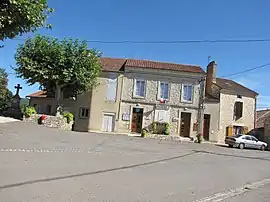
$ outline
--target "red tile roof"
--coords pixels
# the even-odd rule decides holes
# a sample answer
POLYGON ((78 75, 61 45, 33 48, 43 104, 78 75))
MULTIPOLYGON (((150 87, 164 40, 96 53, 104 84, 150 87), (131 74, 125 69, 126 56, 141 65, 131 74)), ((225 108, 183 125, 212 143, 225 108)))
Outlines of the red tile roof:
POLYGON ((103 57, 99 59, 101 60, 100 61, 102 68, 102 70, 107 71, 120 71, 121 69, 124 65, 126 61, 126 59, 115 58, 111 58, 103 57))
POLYGON ((199 66, 193 65, 189 65, 170 63, 160 62, 156 61, 144 60, 131 59, 127 59, 125 66, 130 67, 146 68, 157 69, 168 70, 179 71, 197 73, 205 73, 205 71, 199 66))
POLYGON ((232 80, 220 78, 217 78, 216 81, 216 85, 220 87, 222 89, 229 90, 227 91, 233 92, 240 95, 254 97, 258 95, 258 93, 238 83, 232 80))
POLYGON ((47 97, 47 92, 45 91, 40 91, 36 92, 27 96, 27 97, 31 97, 29 98, 34 97, 43 97, 43 98, 47 97))
MULTIPOLYGON (((99 59, 102 67, 103 72, 104 71, 122 71, 125 66, 129 67, 140 68, 144 68, 159 69, 168 70, 179 71, 197 73, 205 73, 203 69, 199 66, 192 65, 188 65, 169 63, 161 62, 145 60, 128 59, 118 58, 113 58, 103 57, 99 59)), ((39 91, 37 92, 29 95, 26 97, 47 97, 47 92, 45 91, 39 91)))

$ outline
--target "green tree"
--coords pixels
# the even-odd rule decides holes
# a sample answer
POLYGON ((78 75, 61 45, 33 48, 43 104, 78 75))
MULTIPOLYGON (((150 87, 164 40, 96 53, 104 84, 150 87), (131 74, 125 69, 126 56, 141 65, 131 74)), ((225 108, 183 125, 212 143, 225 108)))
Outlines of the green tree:
POLYGON ((8 75, 5 71, 4 69, 0 68, 0 112, 2 112, 7 109, 10 105, 12 100, 12 95, 11 91, 9 91, 7 87, 8 81, 8 75))
POLYGON ((37 35, 37 36, 31 39, 29 38, 24 44, 19 46, 15 56, 16 62, 16 66, 14 69, 16 72, 18 77, 25 79, 30 86, 38 82, 43 89, 53 90, 55 93, 58 105, 59 105, 60 96, 63 89, 67 89, 74 94, 79 94, 89 90, 93 87, 97 85, 97 78, 100 72, 101 65, 99 58, 101 54, 96 49, 88 49, 86 41, 80 42, 78 40, 66 39, 60 40, 50 37, 37 35))
POLYGON ((48 7, 47 0, 1 0, 0 3, 0 42, 7 38, 13 38, 24 33, 36 31, 36 29, 42 27, 46 27, 50 28, 52 26, 46 23, 46 19, 51 12, 53 12, 53 9, 48 7))

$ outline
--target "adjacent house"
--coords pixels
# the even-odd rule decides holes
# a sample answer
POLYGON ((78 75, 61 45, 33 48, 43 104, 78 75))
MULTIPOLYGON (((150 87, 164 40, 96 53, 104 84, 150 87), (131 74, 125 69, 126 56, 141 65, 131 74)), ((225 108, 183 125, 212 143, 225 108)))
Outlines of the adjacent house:
MULTIPOLYGON (((127 133, 131 132, 140 133, 143 128, 149 128, 153 122, 162 123, 170 123, 171 133, 180 135, 186 137, 196 137, 199 120, 200 99, 203 98, 204 92, 202 86, 205 83, 200 81, 206 76, 204 70, 199 66, 168 63, 144 60, 108 58, 101 58, 102 71, 98 79, 99 85, 91 91, 77 96, 76 100, 64 96, 64 92, 61 98, 61 104, 65 110, 72 111, 75 115, 75 125, 74 129, 78 131, 97 131, 127 133)), ((56 112, 56 103, 52 92, 49 96, 47 92, 41 91, 27 96, 31 98, 30 105, 36 107, 40 113, 46 113, 48 114, 56 112)))
POLYGON ((216 78, 216 74, 217 66, 213 60, 207 67, 207 72, 205 92, 206 97, 205 101, 204 118, 204 138, 211 141, 220 142, 224 142, 225 136, 230 136, 234 134, 245 133, 254 129, 255 125, 256 117, 255 118, 256 110, 256 101, 258 93, 254 92, 253 90, 249 89, 242 85, 232 80, 220 78, 216 78))

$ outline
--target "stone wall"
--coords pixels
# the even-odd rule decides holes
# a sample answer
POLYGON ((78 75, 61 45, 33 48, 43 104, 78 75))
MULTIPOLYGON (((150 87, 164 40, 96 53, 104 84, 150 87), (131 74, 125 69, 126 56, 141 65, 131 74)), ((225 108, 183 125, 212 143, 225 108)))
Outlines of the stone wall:
MULTIPOLYGON (((62 117, 50 116, 46 115, 46 118, 43 125, 47 127, 54 128, 59 128, 61 130, 71 131, 72 129, 73 122, 67 123, 67 122, 66 118, 62 117)), ((24 117, 23 120, 23 121, 27 122, 34 123, 38 124, 38 119, 43 115, 37 114, 33 115, 32 115, 28 118, 24 117)))
POLYGON ((266 119, 264 123, 264 139, 263 137, 264 141, 268 144, 268 150, 270 150, 270 117, 266 119))

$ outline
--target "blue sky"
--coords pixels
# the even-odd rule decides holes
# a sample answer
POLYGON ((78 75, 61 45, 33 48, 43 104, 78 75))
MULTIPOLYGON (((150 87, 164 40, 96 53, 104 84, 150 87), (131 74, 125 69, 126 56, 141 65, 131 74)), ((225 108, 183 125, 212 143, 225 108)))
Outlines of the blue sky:
MULTIPOLYGON (((247 39, 270 38, 270 29, 269 25, 270 13, 270 0, 246 0, 241 1, 229 0, 225 1, 207 0, 203 1, 197 0, 172 0, 168 1, 160 0, 81 0, 76 3, 72 0, 49 0, 49 6, 54 8, 55 12, 49 17, 48 22, 54 26, 52 30, 40 29, 38 33, 45 34, 60 38, 69 37, 88 40, 114 41, 123 40, 143 41, 156 40, 184 40, 247 39)), ((209 56, 218 63, 217 75, 222 76, 265 64, 270 62, 269 52, 270 42, 262 42, 260 43, 215 43, 207 44, 203 43, 193 44, 111 44, 89 43, 89 48, 96 48, 103 52, 103 56, 145 59, 201 65, 205 69, 209 56)), ((260 93, 259 102, 259 107, 265 106, 270 108, 270 93, 268 89, 268 78, 270 74, 270 66, 230 78, 235 80, 253 89, 260 93)), ((9 73, 13 73, 11 66, 15 66, 14 55, 18 44, 24 42, 19 40, 4 40, 4 48, 0 49, 0 66, 6 68, 9 73)), ((23 84, 22 97, 39 89, 37 85, 29 87, 21 80, 10 74, 9 79, 9 88, 14 92, 14 85, 18 83, 23 84)), ((26 34, 18 38, 24 39, 33 34, 26 34)))

